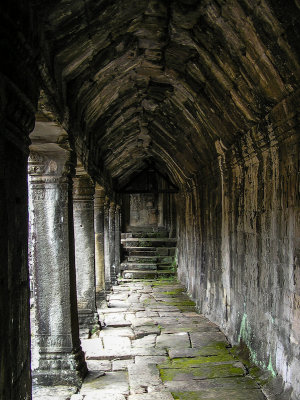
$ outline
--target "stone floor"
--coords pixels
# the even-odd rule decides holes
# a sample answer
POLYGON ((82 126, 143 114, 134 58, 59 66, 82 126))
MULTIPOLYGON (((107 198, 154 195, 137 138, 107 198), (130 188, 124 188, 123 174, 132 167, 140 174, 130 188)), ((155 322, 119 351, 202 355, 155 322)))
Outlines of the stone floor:
POLYGON ((82 400, 202 400, 206 399, 223 400, 261 400, 266 399, 255 382, 248 374, 242 363, 236 359, 230 350, 230 346, 226 338, 219 328, 204 317, 195 312, 194 303, 189 299, 181 285, 174 281, 152 281, 124 283, 113 288, 113 292, 108 296, 108 305, 99 310, 100 318, 106 325, 98 337, 82 341, 88 366, 90 372, 78 394, 71 395, 73 388, 51 388, 46 393, 36 392, 33 399, 82 400))

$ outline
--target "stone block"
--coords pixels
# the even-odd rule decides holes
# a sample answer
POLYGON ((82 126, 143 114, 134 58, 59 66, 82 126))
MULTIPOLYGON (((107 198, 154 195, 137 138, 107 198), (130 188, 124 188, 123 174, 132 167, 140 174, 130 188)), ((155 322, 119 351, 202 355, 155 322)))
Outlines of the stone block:
POLYGON ((159 376, 159 371, 154 364, 149 364, 143 365, 143 369, 138 365, 133 364, 128 366, 129 381, 131 394, 135 394, 148 392, 150 386, 151 387, 161 385, 161 380, 159 376))
POLYGON ((181 333, 170 334, 166 334, 162 333, 161 335, 157 337, 156 346, 156 348, 162 347, 163 348, 190 348, 190 341, 188 333, 184 332, 179 332, 181 333))

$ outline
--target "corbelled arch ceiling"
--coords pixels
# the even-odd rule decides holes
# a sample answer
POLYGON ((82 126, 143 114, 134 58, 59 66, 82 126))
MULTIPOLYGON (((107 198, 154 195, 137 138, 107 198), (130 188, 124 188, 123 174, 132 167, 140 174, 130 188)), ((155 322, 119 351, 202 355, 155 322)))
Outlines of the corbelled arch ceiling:
POLYGON ((46 89, 68 116, 68 129, 74 135, 78 155, 94 176, 105 170, 117 187, 122 187, 151 162, 167 174, 177 186, 184 183, 217 158, 215 143, 218 139, 226 148, 263 119, 272 107, 294 91, 299 80, 299 34, 297 16, 300 6, 297 0, 287 2, 243 0, 173 0, 67 0, 35 5, 39 15, 39 25, 43 39, 44 72, 46 89))

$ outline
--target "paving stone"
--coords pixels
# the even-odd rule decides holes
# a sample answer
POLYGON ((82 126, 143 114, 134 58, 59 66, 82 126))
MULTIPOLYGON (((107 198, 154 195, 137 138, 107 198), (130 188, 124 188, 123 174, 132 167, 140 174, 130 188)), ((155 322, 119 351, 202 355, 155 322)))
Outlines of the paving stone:
MULTIPOLYGON (((134 356, 162 356, 167 354, 166 349, 162 348, 156 348, 154 347, 146 348, 143 346, 141 347, 136 347, 131 350, 131 354, 134 356)), ((143 339, 139 339, 137 340, 141 340, 143 339)))
POLYGON ((111 302, 117 300, 126 301, 128 299, 129 293, 125 292, 118 292, 120 293, 115 293, 108 296, 109 302, 111 302))
POLYGON ((230 389, 222 389, 222 391, 218 390, 211 389, 209 390, 201 390, 201 392, 194 392, 196 391, 190 392, 191 391, 181 393, 179 392, 172 392, 176 399, 181 400, 191 399, 196 400, 233 400, 231 399, 238 400, 265 400, 265 396, 261 392, 260 390, 256 389, 252 390, 230 389))
POLYGON ((111 308, 122 308, 123 306, 123 310, 128 307, 128 306, 127 302, 123 302, 122 300, 110 300, 108 304, 108 307, 111 308))
POLYGON ((146 363, 158 364, 166 362, 168 359, 168 357, 166 356, 136 356, 135 359, 135 364, 141 364, 146 363))
POLYGON ((125 396, 121 394, 113 393, 110 392, 106 393, 105 391, 99 390, 94 393, 88 394, 85 397, 84 395, 84 400, 126 400, 125 396))
POLYGON ((104 317, 104 322, 107 327, 124 327, 131 326, 131 322, 124 319, 124 313, 121 313, 121 316, 118 312, 117 314, 106 314, 104 317))
POLYGON ((156 304, 158 305, 150 305, 148 306, 149 310, 153 311, 162 312, 167 312, 165 311, 173 312, 171 311, 177 312, 179 311, 177 307, 173 306, 166 305, 160 304, 156 304))
POLYGON ((136 338, 141 338, 148 335, 152 335, 154 334, 159 335, 161 331, 158 326, 154 325, 145 325, 143 326, 135 327, 134 330, 134 334, 136 338))
POLYGON ((88 359, 93 357, 100 356, 101 353, 103 349, 103 345, 102 340, 101 338, 95 338, 93 339, 83 339, 81 340, 81 344, 82 348, 85 353, 85 357, 88 359))
POLYGON ((112 370, 115 371, 123 371, 127 370, 128 365, 133 364, 134 362, 133 358, 128 360, 116 360, 112 361, 112 370))
POLYGON ((117 371, 115 372, 107 372, 104 376, 100 376, 95 372, 90 372, 83 383, 80 393, 81 394, 85 395, 89 394, 94 395, 98 395, 100 399, 102 394, 114 393, 119 394, 125 395, 129 394, 129 389, 127 375, 124 371, 117 371))
POLYGON ((111 371, 112 367, 111 361, 107 360, 92 360, 88 359, 86 360, 87 366, 89 371, 111 371))
POLYGON ((134 317, 131 319, 131 323, 133 328, 141 326, 149 325, 151 326, 155 325, 153 318, 140 318, 134 317))
POLYGON ((90 359, 95 360, 105 360, 124 359, 128 359, 132 358, 137 354, 132 354, 132 351, 130 346, 129 346, 125 348, 118 348, 116 345, 114 349, 108 349, 102 350, 100 354, 98 356, 94 356, 90 357, 90 359))
POLYGON ((132 341, 132 347, 135 348, 140 347, 144 348, 145 347, 149 349, 150 347, 154 347, 156 343, 156 341, 157 335, 153 334, 149 334, 149 335, 143 337, 132 341))
POLYGON ((121 349, 126 350, 131 348, 131 342, 129 338, 128 337, 110 336, 105 336, 103 337, 104 349, 107 350, 114 350, 118 355, 118 351, 122 350, 121 349))
POLYGON ((222 332, 200 332, 202 333, 195 332, 191 332, 190 335, 192 346, 194 348, 211 345, 215 344, 216 342, 228 344, 228 342, 225 336, 222 332))
POLYGON ((115 292, 119 292, 130 291, 131 290, 130 286, 128 286, 124 284, 116 286, 111 287, 113 288, 112 289, 115 294, 115 292))
POLYGON ((130 395, 128 398, 128 400, 172 400, 174 399, 170 392, 152 392, 150 393, 149 393, 130 395))
POLYGON ((159 313, 156 311, 139 311, 141 312, 137 312, 136 315, 137 318, 146 318, 150 317, 150 318, 159 316, 159 313))
POLYGON ((133 330, 129 327, 107 327, 100 331, 100 337, 125 337, 133 339, 135 336, 133 330))
POLYGON ((202 356, 209 356, 218 355, 223 352, 224 352, 224 347, 220 348, 219 348, 215 346, 204 346, 206 347, 196 348, 176 349, 169 349, 169 356, 171 359, 178 358, 184 358, 202 356))
POLYGON ((190 341, 188 333, 184 332, 179 332, 181 333, 170 334, 166 334, 162 333, 161 335, 157 337, 156 343, 156 347, 171 348, 189 348, 190 346, 190 341))
POLYGON ((186 332, 198 332, 196 333, 203 332, 218 332, 219 330, 218 328, 209 326, 209 325, 205 326, 196 324, 188 323, 176 323, 178 324, 172 323, 174 324, 159 324, 163 333, 167 333, 186 332))
MULTIPOLYGON (((189 300, 186 296, 164 295, 160 292, 172 292, 183 287, 179 285, 168 285, 154 288, 138 283, 130 283, 123 292, 122 286, 116 286, 110 298, 112 305, 119 306, 115 308, 102 307, 100 317, 109 325, 100 332, 100 338, 86 341, 85 346, 89 348, 90 357, 87 353, 87 363, 91 372, 85 381, 77 400, 173 400, 172 392, 177 399, 184 400, 210 399, 215 400, 262 400, 264 397, 254 381, 246 376, 243 365, 236 362, 226 347, 228 343, 223 333, 219 331, 217 326, 203 316, 181 305, 189 300), (153 291, 160 302, 153 301, 149 294, 153 291), (99 376, 101 371, 106 371, 105 376, 99 376), (209 361, 202 357, 211 356, 209 361), (214 362, 214 355, 220 361, 214 362), (178 304, 178 306, 168 304, 170 302, 178 304), (131 391, 129 396, 129 382, 131 391), (127 295, 130 300, 127 304, 127 295)), ((33 400, 50 400, 50 396, 33 400)), ((66 398, 58 397, 57 400, 66 400, 66 398)))
POLYGON ((145 393, 149 391, 149 387, 157 386, 163 384, 159 376, 159 371, 154 364, 144 364, 142 369, 140 365, 133 364, 128 366, 129 381, 131 394, 145 393))
POLYGON ((257 389, 259 388, 255 381, 251 377, 247 376, 245 377, 236 377, 220 378, 201 380, 195 380, 191 379, 187 381, 182 380, 180 381, 165 381, 164 386, 168 388, 171 392, 175 391, 179 392, 190 391, 197 391, 213 389, 217 389, 221 390, 226 389, 238 388, 242 390, 257 389))
POLYGON ((101 314, 119 313, 123 313, 127 311, 128 307, 122 302, 123 307, 119 307, 111 308, 113 307, 102 308, 98 309, 98 313, 101 314))
POLYGON ((162 379, 163 381, 167 381, 172 380, 172 381, 181 380, 197 380, 217 378, 225 377, 240 376, 244 376, 245 374, 244 368, 242 367, 241 363, 231 364, 233 363, 205 363, 207 364, 200 365, 196 367, 169 368, 164 368, 160 370, 162 379))

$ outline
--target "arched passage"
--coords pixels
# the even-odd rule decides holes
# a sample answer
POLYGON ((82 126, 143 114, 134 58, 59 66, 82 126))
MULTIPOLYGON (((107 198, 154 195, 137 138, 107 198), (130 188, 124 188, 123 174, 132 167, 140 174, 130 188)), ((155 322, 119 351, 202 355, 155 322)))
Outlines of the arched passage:
MULTIPOLYGON (((89 176, 106 190, 104 217, 111 221, 107 234, 110 239, 103 248, 112 241, 117 190, 125 186, 152 162, 180 190, 176 196, 179 278, 186 284, 202 311, 221 326, 233 342, 244 341, 247 345, 254 360, 282 376, 285 388, 296 398, 299 394, 297 371, 299 367, 299 259, 298 255, 299 207, 298 179, 299 145, 299 3, 291 0, 284 4, 274 1, 181 1, 161 2, 144 0, 132 2, 43 2, 6 3, 2 5, 1 53, 5 54, 1 78, 1 151, 3 163, 3 186, 1 223, 3 230, 1 253, 5 266, 1 281, 3 297, 1 306, 9 299, 10 308, 3 307, 4 322, 1 334, 4 348, 17 347, 18 356, 26 360, 21 366, 1 355, 1 365, 7 364, 0 381, 9 383, 2 391, 6 397, 30 392, 27 270, 26 159, 28 152, 28 134, 32 129, 40 88, 47 94, 40 107, 46 103, 70 138, 71 145, 89 176), (24 328, 24 344, 20 343, 15 332, 24 328), (12 339, 7 339, 7 330, 12 339)), ((111 252, 106 257, 106 267, 113 280, 116 266, 111 252)))

